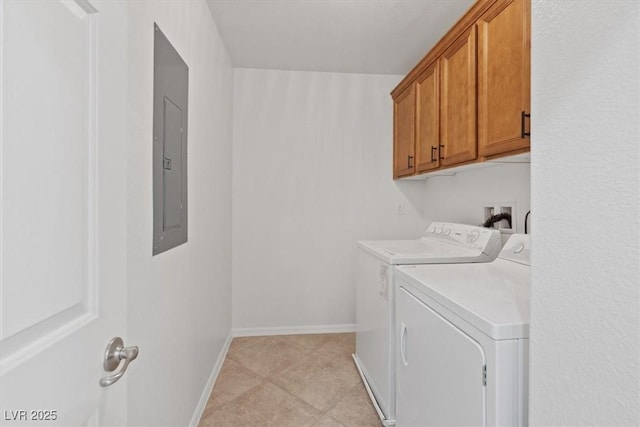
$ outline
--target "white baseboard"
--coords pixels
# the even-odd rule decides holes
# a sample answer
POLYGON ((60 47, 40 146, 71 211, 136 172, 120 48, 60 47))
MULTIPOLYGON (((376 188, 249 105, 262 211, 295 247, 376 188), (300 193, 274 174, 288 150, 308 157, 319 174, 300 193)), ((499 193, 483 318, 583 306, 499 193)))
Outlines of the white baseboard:
POLYGON ((286 335, 309 334, 336 333, 348 333, 356 331, 356 324, 341 324, 339 325, 322 325, 300 326, 278 327, 241 328, 233 328, 232 333, 234 337, 256 336, 286 335))
POLYGON ((192 418, 189 424, 190 427, 197 427, 199 423, 217 378, 219 374, 228 351, 233 337, 233 333, 230 333, 227 337, 222 349, 219 354, 218 358, 215 363, 210 376, 206 384, 192 418))

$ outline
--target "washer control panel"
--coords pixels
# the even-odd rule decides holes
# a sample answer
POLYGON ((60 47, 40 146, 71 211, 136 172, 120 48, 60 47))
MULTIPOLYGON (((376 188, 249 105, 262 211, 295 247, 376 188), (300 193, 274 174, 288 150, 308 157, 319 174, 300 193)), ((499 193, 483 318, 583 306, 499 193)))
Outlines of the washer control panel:
POLYGON ((438 222, 433 222, 427 229, 423 236, 423 238, 449 242, 461 246, 477 249, 484 250, 488 247, 493 247, 498 239, 500 241, 500 232, 495 229, 490 229, 482 227, 463 224, 438 222))

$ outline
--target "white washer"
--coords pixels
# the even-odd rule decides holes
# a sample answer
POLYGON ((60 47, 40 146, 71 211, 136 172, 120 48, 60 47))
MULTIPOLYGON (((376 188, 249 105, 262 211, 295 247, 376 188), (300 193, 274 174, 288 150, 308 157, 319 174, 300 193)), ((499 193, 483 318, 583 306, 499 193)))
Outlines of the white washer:
POLYGON ((496 260, 490 263, 467 265, 425 265, 396 267, 397 381, 397 427, 458 425, 491 426, 501 425, 516 426, 527 425, 527 413, 530 261, 530 241, 528 235, 512 235, 496 260))
POLYGON ((410 240, 360 241, 357 262, 356 331, 356 352, 354 359, 364 383, 384 425, 393 425, 395 421, 395 350, 394 346, 395 320, 394 306, 395 302, 394 281, 394 265, 438 263, 474 263, 489 262, 495 259, 501 247, 500 231, 475 226, 438 222, 433 222, 420 239, 410 240))

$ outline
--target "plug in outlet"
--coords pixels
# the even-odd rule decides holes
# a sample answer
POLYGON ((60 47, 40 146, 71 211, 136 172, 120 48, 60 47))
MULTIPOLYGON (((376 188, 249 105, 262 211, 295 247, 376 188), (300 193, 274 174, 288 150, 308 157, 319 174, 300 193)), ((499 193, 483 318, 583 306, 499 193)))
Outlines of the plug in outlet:
MULTIPOLYGON (((500 213, 507 214, 511 217, 513 222, 513 214, 512 216, 513 208, 510 206, 501 206, 500 209, 500 213)), ((499 229, 503 229, 507 228, 509 229, 513 228, 509 225, 509 221, 505 220, 502 220, 499 224, 499 229)))
MULTIPOLYGON (((495 209, 493 206, 484 206, 484 218, 483 223, 487 221, 488 219, 494 215, 495 209)), ((495 224, 494 225, 493 223, 492 228, 495 228, 495 224)))
POLYGON ((507 234, 512 234, 516 232, 516 223, 517 219, 516 206, 515 202, 509 202, 505 203, 501 203, 499 207, 499 213, 509 214, 511 217, 511 226, 507 220, 503 220, 498 223, 498 228, 502 233, 507 234))

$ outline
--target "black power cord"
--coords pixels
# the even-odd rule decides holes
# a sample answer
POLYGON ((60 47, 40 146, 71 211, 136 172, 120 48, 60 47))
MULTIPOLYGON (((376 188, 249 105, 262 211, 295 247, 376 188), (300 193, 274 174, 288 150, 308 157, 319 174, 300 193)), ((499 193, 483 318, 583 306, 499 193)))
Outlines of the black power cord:
POLYGON ((530 209, 526 214, 524 220, 524 233, 527 234, 528 234, 528 229, 527 224, 528 218, 531 212, 530 209))
POLYGON ((503 220, 507 220, 509 225, 509 228, 512 228, 512 218, 510 214, 508 213, 499 213, 501 214, 497 214, 490 217, 484 222, 482 226, 486 228, 492 228, 493 224, 494 224, 503 220))

